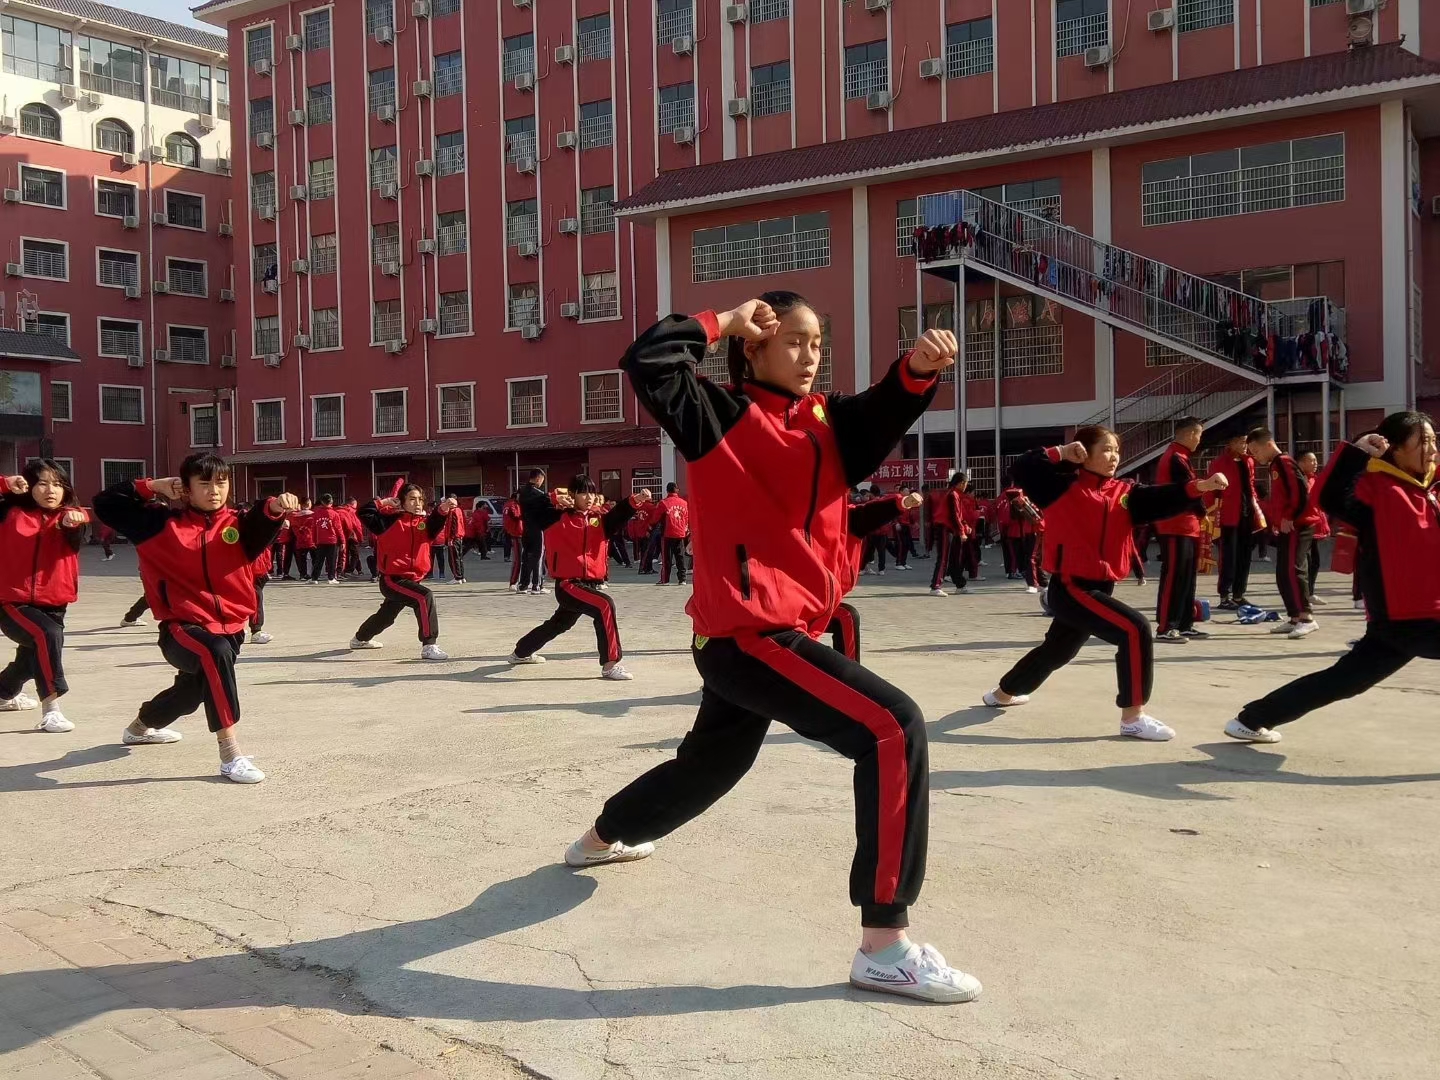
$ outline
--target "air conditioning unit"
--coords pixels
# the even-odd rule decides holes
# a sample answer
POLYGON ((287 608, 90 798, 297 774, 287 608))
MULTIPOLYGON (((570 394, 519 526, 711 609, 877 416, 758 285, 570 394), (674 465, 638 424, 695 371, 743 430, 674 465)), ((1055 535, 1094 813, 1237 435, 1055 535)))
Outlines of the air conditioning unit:
POLYGON ((82 99, 84 105, 89 108, 99 108, 103 103, 103 98, 98 92, 88 91, 83 94, 82 99))
POLYGON ((200 129, 205 132, 211 132, 215 130, 217 125, 216 118, 208 114, 201 113, 197 118, 200 129))
POLYGON ((139 219, 138 215, 125 215, 122 220, 122 227, 126 229, 137 229, 139 224, 139 219))
POLYGON ((533 73, 529 72, 521 72, 514 77, 513 86, 516 91, 523 92, 533 92, 535 84, 535 77, 533 73))
POLYGON ((573 319, 578 319, 580 316, 580 304, 573 302, 565 302, 560 305, 560 314, 562 318, 573 319))
POLYGON ((920 61, 919 71, 921 79, 938 79, 943 77, 945 73, 945 62, 943 58, 927 58, 920 61))
POLYGON ((375 111, 376 118, 381 122, 390 123, 394 123, 396 118, 396 111, 394 105, 384 105, 378 107, 375 111))
POLYGON ((1112 49, 1108 45, 1089 48, 1084 51, 1083 58, 1084 65, 1088 68, 1096 68, 1105 67, 1110 64, 1112 56, 1112 49))
POLYGON ((892 106, 893 96, 889 91, 876 91, 868 94, 866 98, 866 106, 869 111, 882 111, 887 110, 892 106))
POLYGON ((138 155, 132 152, 127 152, 120 155, 122 164, 127 167, 132 167, 138 164, 138 155))
POLYGON ((170 289, 168 281, 164 279, 157 279, 152 282, 152 293, 159 295, 164 295, 169 293, 170 289))
POLYGON ((309 334, 301 333, 296 333, 293 338, 293 344, 295 348, 311 348, 311 338, 309 334))
POLYGON ((298 274, 307 274, 309 271, 309 260, 305 258, 297 258, 292 261, 292 272, 298 274))
POLYGON ((890 7, 890 0, 865 0, 864 5, 866 11, 874 13, 882 12, 890 7))
POLYGON ((258 59, 252 65, 252 72, 257 76, 265 77, 272 75, 272 62, 268 59, 258 59))
POLYGON ((0 133, 13 133, 16 129, 16 121, 14 117, 8 114, 0 113, 0 133))
POLYGON ((748 16, 747 6, 743 3, 737 4, 725 5, 724 12, 726 21, 731 24, 737 24, 745 22, 748 16))
POLYGON ((270 149, 274 147, 274 138, 273 133, 266 131, 261 131, 256 133, 254 141, 257 147, 261 148, 270 149))
POLYGON ((222 302, 235 302, 236 298, 235 290, 228 288, 221 288, 219 291, 219 300, 222 302))
POLYGON ((298 34, 291 34, 286 36, 285 46, 288 51, 301 51, 304 47, 304 39, 302 35, 298 34))
POLYGON ((574 131, 566 130, 558 133, 556 137, 556 143, 558 148, 575 150, 578 146, 578 134, 574 131))
POLYGON ((435 163, 431 159, 422 158, 416 160, 414 164, 414 174, 417 176, 433 176, 435 172, 435 163))
POLYGON ((672 133, 673 140, 676 145, 684 145, 693 144, 695 137, 695 128, 691 125, 683 125, 675 128, 672 133))
POLYGON ((282 358, 281 354, 265 354, 263 362, 265 366, 271 368, 277 368, 281 366, 282 358))
POLYGON ((415 246, 417 254, 435 254, 437 247, 436 240, 431 238, 423 238, 417 240, 415 246))
POLYGON ((231 159, 227 156, 217 156, 214 163, 216 172, 223 175, 230 175, 231 171, 231 159))
MULTIPOLYGON (((140 355, 131 355, 127 357, 127 364, 130 368, 143 369, 145 365, 144 357, 140 355)), ((165 350, 155 350, 154 357, 157 362, 168 361, 168 352, 165 350)))
POLYGON ((290 186, 290 196, 293 201, 304 201, 308 199, 308 186, 304 184, 296 184, 290 186))
POLYGON ((424 334, 434 334, 438 333, 439 324, 437 319, 429 318, 419 319, 419 331, 424 334))
POLYGON ((271 278, 265 280, 262 284, 262 291, 267 294, 272 295, 278 295, 279 289, 279 284, 278 279, 271 278))
POLYGON ((272 221, 276 219, 276 207, 270 204, 262 204, 257 207, 257 215, 261 220, 272 221))
POLYGON ((517 158, 515 165, 517 171, 521 173, 532 174, 536 172, 537 164, 536 158, 528 155, 517 158))
POLYGON ((296 108, 289 110, 288 115, 289 123, 293 126, 305 126, 307 117, 305 109, 296 108))
POLYGON ((233 225, 229 222, 221 221, 217 226, 218 235, 222 237, 229 237, 233 236, 233 225))
POLYGON ((168 218, 166 214, 162 212, 156 212, 152 214, 152 225, 159 227, 168 226, 168 218))
POLYGON ((558 229, 561 234, 568 235, 578 234, 580 227, 580 222, 578 218, 574 217, 559 218, 558 229))
POLYGON ((412 7, 412 15, 417 18, 429 18, 431 14, 431 10, 429 0, 413 0, 412 7))
MULTIPOLYGON (((155 349, 152 354, 155 362, 160 363, 165 363, 170 361, 170 353, 168 349, 155 349)), ((139 367, 143 366, 143 358, 139 356, 132 356, 129 358, 131 367, 139 367)))
POLYGON ((394 40, 394 31, 392 26, 386 25, 381 25, 376 27, 374 34, 375 41, 379 44, 392 44, 394 40))
POLYGON ((384 342, 384 349, 387 354, 394 355, 399 354, 405 350, 408 344, 404 339, 392 339, 384 342))
POLYGON ((391 200, 397 200, 399 191, 398 182, 385 182, 379 185, 378 191, 381 198, 391 200))
POLYGON ((523 258, 534 258, 538 256, 538 245, 534 242, 523 242, 516 245, 516 249, 519 256, 523 258))
POLYGON ((398 277, 400 272, 400 265, 398 261, 394 260, 387 260, 379 263, 380 271, 382 275, 392 277, 398 277))
POLYGON ((138 284, 126 285, 124 289, 124 294, 127 299, 140 299, 142 295, 141 287, 138 284))
POLYGON ((690 55, 694 52, 695 40, 693 34, 682 34, 672 40, 672 48, 674 55, 679 56, 690 55))
POLYGON ((413 81, 412 90, 415 97, 431 97, 433 90, 433 84, 431 80, 423 79, 413 81))
POLYGON ((219 362, 221 368, 236 368, 236 359, 234 355, 230 354, 222 354, 219 362))
POLYGON ((1346 0, 1346 15, 1366 15, 1374 13, 1377 7, 1376 0, 1346 0))
POLYGON ((7 203, 19 203, 21 200, 21 190, 17 188, 5 188, 3 192, 3 201, 7 203))
POLYGON ((1171 7, 1167 7, 1149 12, 1147 16, 1147 29, 1156 32, 1174 28, 1175 22, 1175 10, 1171 7))
POLYGON ((531 0, 512 0, 514 7, 518 9, 527 9, 531 7, 531 0))
POLYGON ((62 99, 67 102, 75 102, 79 100, 80 96, 80 91, 77 85, 68 83, 60 85, 60 95, 62 99))
POLYGON ((159 163, 165 161, 165 151, 163 146, 151 146, 148 150, 147 160, 153 163, 159 163))
POLYGON ((563 64, 570 64, 574 62, 576 57, 575 45, 565 44, 557 47, 554 51, 554 59, 556 63, 563 64))
POLYGON ((727 101, 727 115, 732 118, 743 117, 748 114, 748 98, 734 98, 727 101))
POLYGON ((5 267, 6 275, 12 277, 19 277, 23 276, 23 265, 18 262, 6 262, 5 267))
POLYGON ((542 332, 542 327, 537 323, 531 323, 521 327, 521 336, 523 340, 531 341, 538 340, 542 332))

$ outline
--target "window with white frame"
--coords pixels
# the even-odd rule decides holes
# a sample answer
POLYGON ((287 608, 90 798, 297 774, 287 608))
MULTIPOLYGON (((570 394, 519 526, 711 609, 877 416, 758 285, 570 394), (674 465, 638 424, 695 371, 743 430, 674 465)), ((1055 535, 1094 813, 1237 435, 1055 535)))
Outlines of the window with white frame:
POLYGON ((407 390, 403 389, 372 391, 373 409, 373 435, 392 435, 405 434, 407 430, 406 405, 407 390))
POLYGON ((102 487, 107 488, 126 481, 133 481, 144 477, 146 470, 146 462, 142 459, 102 459, 102 487))
POLYGON ((751 115, 759 117, 787 113, 791 110, 791 66, 788 60, 757 66, 750 68, 749 109, 751 115))
POLYGON ((128 358, 141 355, 142 325, 139 321, 104 318, 99 321, 100 356, 128 358))
POLYGON ((166 191, 166 211, 167 223, 172 226, 201 230, 205 229, 204 199, 199 195, 175 191, 166 191))
POLYGON ((41 312, 25 322, 24 332, 52 338, 66 345, 70 343, 70 317, 67 313, 41 312))
POLYGON ((581 150, 611 146, 613 142, 613 111, 611 98, 581 103, 579 112, 578 127, 579 143, 581 150))
POLYGON ((509 399, 509 428, 544 426, 546 422, 545 378, 536 378, 507 380, 509 399))
POLYGON ((0 16, 0 51, 3 55, 3 72, 59 84, 72 82, 71 73, 72 36, 70 31, 35 22, 7 14, 0 16))
POLYGON ((21 245, 23 273, 27 276, 59 280, 68 280, 68 245, 62 242, 27 239, 21 239, 21 245))
POLYGON ((98 151, 114 154, 133 153, 135 148, 133 131, 127 124, 115 119, 106 119, 97 123, 95 130, 95 144, 98 151))
POLYGON ((457 13, 460 9, 460 0, 433 0, 431 7, 432 17, 437 18, 447 15, 457 13))
POLYGON ((192 448, 214 448, 221 446, 220 427, 217 407, 213 404, 203 405, 191 404, 189 408, 189 414, 192 448))
POLYGON ((1109 0, 1056 0, 1056 55, 1060 57, 1079 55, 1092 48, 1102 47, 1109 44, 1109 0))
POLYGON ((618 278, 614 271, 584 274, 582 294, 582 318, 587 319, 613 318, 619 314, 618 299, 618 278))
POLYGON ((918 199, 911 198, 896 201, 896 257, 908 257, 914 255, 914 230, 922 224, 923 219, 919 210, 918 199))
POLYGON ((395 72, 391 66, 368 71, 368 101, 370 112, 375 113, 382 107, 394 107, 396 99, 395 90, 395 72))
POLYGON ((580 204, 581 227, 583 235, 592 235, 615 232, 615 218, 613 206, 614 196, 614 186, 608 186, 582 189, 580 204))
POLYGON ((506 148, 506 161, 510 164, 516 164, 523 159, 534 159, 536 155, 536 137, 535 118, 532 113, 525 116, 505 120, 506 148))
POLYGON ((50 384, 50 417, 52 421, 61 422, 69 422, 73 420, 73 401, 72 397, 73 389, 72 382, 52 380, 50 384))
POLYGON ((309 164, 308 197, 312 202, 331 198, 335 195, 335 161, 333 157, 312 160, 309 164))
POLYGON ((201 261, 167 258, 167 281, 170 292, 175 294, 200 297, 207 296, 207 280, 206 263, 201 261))
POLYGON ((372 312, 372 342, 379 343, 400 340, 402 336, 402 318, 399 299, 374 301, 372 312))
POLYGON ((280 326, 278 316, 264 316, 254 318, 254 355, 272 355, 281 353, 280 342, 280 326))
POLYGON ((748 13, 749 21, 754 24, 785 19, 790 16, 790 0, 752 0, 748 5, 748 13))
POLYGON ((385 184, 395 182, 397 178, 398 150, 394 144, 389 146, 372 148, 370 152, 370 171, 371 187, 377 189, 385 184))
POLYGON ((537 283, 520 283, 509 285, 507 309, 507 328, 512 329, 539 323, 539 289, 537 283))
POLYGON ((623 421, 622 388, 620 371, 582 374, 582 421, 587 423, 614 422, 623 421))
POLYGON ((284 400, 254 401, 254 440, 257 444, 264 443, 284 443, 284 400))
POLYGON ((656 30, 657 44, 664 46, 670 45, 675 39, 685 35, 694 33, 694 17, 693 0, 656 0, 656 30))
POLYGON ((311 327, 311 350, 339 348, 340 344, 340 325, 338 308, 315 309, 312 314, 311 327))
POLYGON ((468 245, 466 213, 463 209, 439 214, 437 220, 437 247, 440 255, 464 253, 468 245))
POLYGON ((470 305, 468 292, 458 291, 439 294, 439 335, 455 335, 468 333, 470 329, 470 305))
POLYGON ((534 197, 506 202, 506 238, 507 246, 514 247, 535 242, 538 235, 538 202, 534 197))
POLYGON ((692 235, 692 281, 701 282, 830 266, 830 233, 828 212, 748 222, 698 231, 692 235))
POLYGON ((139 285, 139 253, 100 248, 98 254, 97 283, 102 286, 125 288, 139 285))
POLYGON ((306 87, 306 122, 310 127, 330 123, 333 117, 333 96, 332 83, 322 83, 306 87))
POLYGON ((1176 26, 1178 33, 1232 24, 1235 20, 1235 8, 1236 0, 1177 0, 1176 11, 1176 26))
POLYGON ((312 400, 312 436, 317 439, 338 439, 344 437, 344 394, 315 396, 312 400))
POLYGON ((273 38, 272 27, 268 26, 249 28, 245 33, 246 47, 246 59, 248 64, 253 65, 258 61, 273 61, 273 38))
POLYGON ((252 277, 255 282, 262 282, 276 276, 278 272, 278 259, 277 248, 274 243, 255 244, 252 251, 252 277))
POLYGON ((249 100, 249 135, 252 140, 256 140, 259 135, 274 135, 274 102, 271 96, 249 100))
POLYGON ((31 138, 59 142, 61 137, 61 123, 58 113, 47 105, 40 103, 30 103, 20 108, 20 124, 21 134, 31 138))
POLYGON ((372 262, 377 265, 389 262, 397 262, 399 257, 398 236, 398 223, 391 222, 374 224, 371 230, 372 262))
POLYGON ((850 99, 864 98, 872 93, 889 90, 888 41, 882 40, 845 47, 843 80, 845 98, 850 99))
POLYGON ((633 469, 631 475, 631 493, 637 495, 642 491, 649 489, 657 498, 661 493, 662 475, 661 470, 651 467, 633 469))
POLYGON ((337 233, 315 234, 311 238, 310 261, 310 275, 334 274, 337 267, 337 233))
POLYGON ((331 23, 330 10, 327 8, 316 11, 307 12, 303 18, 304 43, 306 51, 316 51, 329 48, 331 44, 331 23))
POLYGON ((505 38, 503 42, 502 77, 505 81, 512 81, 520 74, 533 74, 535 70, 535 60, 534 37, 530 32, 505 38))
POLYGON ((140 425, 144 424, 144 396, 142 387, 117 385, 101 385, 99 389, 100 399, 100 419, 102 423, 140 425))
POLYGON ((275 176, 274 171, 252 172, 251 181, 251 202, 257 209, 268 208, 272 214, 277 206, 275 176))
POLYGON ((137 216, 137 190, 135 185, 113 181, 96 179, 96 215, 123 218, 130 216, 137 216))
POLYGON ((464 135, 463 130, 438 134, 435 139, 435 164, 437 176, 457 175, 464 171, 465 161, 464 135))
POLYGON ((442 385, 437 388, 439 405, 439 428, 443 431, 458 431, 475 430, 474 409, 474 383, 465 384, 442 385))
POLYGON ((1230 216, 1343 201, 1346 194, 1346 151, 1344 134, 1335 134, 1252 146, 1148 163, 1142 167, 1142 223, 1147 226, 1230 216))
POLYGON ((366 20, 366 32, 373 35, 378 30, 382 28, 393 31, 394 19, 394 0, 366 0, 365 4, 366 20))
POLYGON ((185 133, 177 132, 167 136, 164 144, 167 164, 197 169, 200 164, 199 145, 197 141, 185 133))
POLYGON ((203 327, 169 326, 167 332, 170 361, 177 363, 205 364, 209 363, 208 348, 208 330, 203 327))
POLYGON ((436 55, 434 59, 434 93, 437 99, 461 94, 464 88, 463 57, 460 49, 450 52, 436 55))
POLYGON ((31 205, 64 209, 66 205, 65 175, 59 171, 21 163, 19 170, 21 201, 31 205))

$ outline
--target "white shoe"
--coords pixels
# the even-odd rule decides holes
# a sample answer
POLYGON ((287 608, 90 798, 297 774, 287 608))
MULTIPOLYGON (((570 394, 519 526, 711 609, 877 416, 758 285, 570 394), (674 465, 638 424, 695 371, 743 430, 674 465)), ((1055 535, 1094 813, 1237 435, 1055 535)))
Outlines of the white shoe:
POLYGON ((961 1003, 973 1000, 981 994, 983 985, 974 977, 949 966, 941 954, 931 946, 911 943, 907 954, 896 964, 878 963, 861 951, 857 951, 850 974, 850 985, 863 990, 899 995, 937 1003, 961 1003))
POLYGON ((531 589, 530 592, 533 595, 541 595, 548 594, 549 590, 548 588, 542 586, 538 586, 531 589))
POLYGON ((445 661, 450 659, 449 654, 444 651, 434 644, 427 644, 422 647, 421 654, 421 659, 429 661, 445 661))
POLYGON ((1006 708, 1025 704, 1030 700, 1030 696, 1023 694, 1013 696, 1009 702, 1001 702, 995 695, 997 691, 993 690, 983 693, 982 698, 982 703, 992 708, 1006 708))
POLYGON ((1281 621, 1269 629, 1269 633, 1277 635, 1282 634, 1289 635, 1298 623, 1291 621, 1281 621))
POLYGON ((0 699, 0 712, 33 710, 39 707, 39 701, 23 693, 18 693, 11 699, 0 699))
POLYGON ((383 643, 377 639, 363 640, 356 638, 352 638, 349 644, 350 650, 370 650, 383 648, 383 643))
POLYGON ((166 728, 158 729, 148 727, 143 735, 136 735, 127 728, 122 732, 122 744, 129 745, 172 744, 182 740, 182 733, 166 728))
POLYGON ((1038 594, 1039 590, 1037 586, 1027 586, 1026 590, 1025 590, 1027 594, 1038 594))
POLYGON ((601 582, 597 587, 598 591, 609 592, 610 590, 608 584, 601 582))
POLYGON ((102 557, 102 561, 106 562, 110 561, 115 557, 113 553, 102 557))
POLYGON ((143 617, 132 620, 122 620, 121 627, 134 627, 146 625, 146 621, 143 617))
POLYGON ((583 837, 571 844, 565 853, 564 860, 567 865, 577 867, 590 866, 611 863, 636 861, 648 858, 655 850, 653 843, 646 843, 632 847, 616 841, 603 851, 595 851, 585 846, 583 837))
POLYGON ((1267 744, 1278 743, 1282 737, 1280 733, 1267 728, 1252 729, 1237 718, 1232 718, 1225 726, 1223 731, 1226 736, 1242 741, 1267 744))
POLYGON ((259 783, 265 779, 265 774, 258 768, 246 756, 240 756, 230 762, 221 764, 220 773, 225 778, 238 783, 247 784, 259 783))
POLYGON ((1364 599, 1353 600, 1353 608, 1356 610, 1364 611, 1366 607, 1364 599))
POLYGON ((263 645, 271 643, 273 639, 269 632, 260 631, 252 633, 250 640, 250 644, 263 645))
POLYGON ((1168 741, 1174 738, 1176 733, 1173 729, 1149 715, 1143 713, 1130 723, 1122 723, 1120 727, 1121 735, 1148 741, 1168 741))
POLYGON ((945 597, 949 595, 943 588, 937 588, 939 587, 930 589, 929 595, 933 597, 945 597))
POLYGON ((1287 636, 1292 639, 1300 639, 1318 630, 1318 622, 1312 619, 1295 624, 1287 636))
POLYGON ((617 662, 609 667, 603 668, 601 678, 606 680, 619 681, 628 681, 633 680, 634 676, 625 669, 621 664, 617 662))
POLYGON ((337 585, 339 584, 338 580, 334 578, 327 579, 327 585, 337 585))
POLYGON ((538 653, 523 657, 513 653, 507 658, 507 662, 513 665, 542 664, 547 661, 543 656, 538 653))
POLYGON ((57 709, 52 708, 43 713, 42 720, 36 725, 36 730, 49 733, 62 733, 74 731, 74 724, 70 721, 57 709))

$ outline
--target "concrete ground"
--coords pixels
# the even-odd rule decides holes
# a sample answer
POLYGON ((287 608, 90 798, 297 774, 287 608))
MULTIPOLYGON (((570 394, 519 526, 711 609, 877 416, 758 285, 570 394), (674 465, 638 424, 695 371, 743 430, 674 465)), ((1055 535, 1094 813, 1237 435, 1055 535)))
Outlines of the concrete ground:
MULTIPOLYGON (((1247 698, 1330 662, 1361 629, 1344 578, 1322 576, 1322 631, 1298 642, 1222 622, 1209 643, 1161 647, 1153 711, 1180 731, 1172 744, 1118 739, 1111 650, 1094 642, 1025 708, 1002 716, 977 700, 1044 630, 1035 601, 991 566, 974 595, 929 599, 919 570, 861 579, 866 662, 915 696, 931 723, 933 786, 929 876, 912 931, 986 983, 978 1003, 943 1008, 860 994, 844 983, 857 935, 845 888, 854 835, 847 762, 776 727, 753 773, 726 799, 639 864, 572 873, 558 861, 610 792, 672 753, 699 700, 679 590, 618 570, 614 592, 634 683, 599 682, 587 626, 554 644, 548 666, 511 670, 503 660, 520 634, 552 611, 549 598, 513 597, 498 584, 505 563, 471 561, 475 584, 439 588, 444 664, 421 664, 411 622, 401 619, 379 653, 349 654, 343 644, 379 599, 372 585, 272 585, 268 602, 274 645, 247 648, 241 662, 242 744, 271 778, 253 789, 222 782, 201 717, 181 721, 178 746, 122 748, 118 736, 139 702, 170 680, 152 629, 115 628, 138 589, 130 551, 103 567, 89 549, 66 652, 72 735, 32 734, 33 714, 0 714, 0 1075, 29 1077, 513 1077, 758 1080, 865 1077, 1363 1080, 1440 1075, 1440 937, 1434 900, 1440 880, 1440 668, 1420 660, 1379 690, 1290 726, 1280 746, 1260 749, 1224 740, 1219 729, 1247 698)), ((1123 598, 1152 606, 1154 584, 1119 586, 1123 598)), ((1265 563, 1251 597, 1275 603, 1265 563)))

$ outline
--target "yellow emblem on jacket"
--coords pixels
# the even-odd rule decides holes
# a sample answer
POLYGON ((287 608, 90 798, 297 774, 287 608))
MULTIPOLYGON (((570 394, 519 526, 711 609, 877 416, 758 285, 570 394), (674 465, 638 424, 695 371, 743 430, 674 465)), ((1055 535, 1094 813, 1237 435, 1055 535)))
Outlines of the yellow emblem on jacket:
POLYGON ((227 544, 234 544, 238 542, 240 538, 239 530, 233 526, 227 526, 222 531, 220 535, 222 540, 227 544))
POLYGON ((594 527, 599 527, 601 523, 600 518, 596 517, 587 518, 587 525, 594 527))
POLYGON ((817 420, 828 425, 828 419, 823 404, 817 402, 812 409, 813 414, 817 420))

